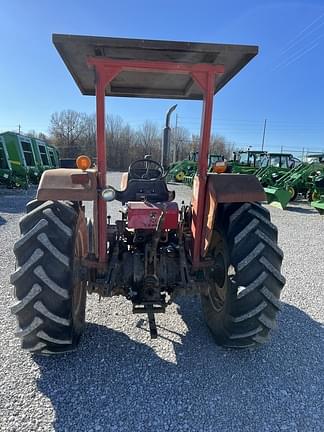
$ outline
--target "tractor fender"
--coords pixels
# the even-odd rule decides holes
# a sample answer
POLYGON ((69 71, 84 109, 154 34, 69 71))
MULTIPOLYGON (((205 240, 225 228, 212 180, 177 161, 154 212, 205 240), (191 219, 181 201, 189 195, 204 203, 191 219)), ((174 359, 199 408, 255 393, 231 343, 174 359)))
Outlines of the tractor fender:
POLYGON ((204 222, 203 226, 201 252, 202 256, 206 256, 210 243, 211 243, 213 230, 217 216, 217 206, 221 203, 233 203, 256 202, 265 201, 266 197, 263 188, 256 176, 245 174, 232 174, 226 173, 220 174, 212 173, 208 173, 207 177, 204 222))
POLYGON ((37 200, 43 201, 52 200, 56 201, 58 200, 81 201, 92 201, 97 199, 97 170, 91 169, 84 171, 80 169, 65 169, 59 168, 57 169, 45 171, 42 175, 37 192, 37 200))

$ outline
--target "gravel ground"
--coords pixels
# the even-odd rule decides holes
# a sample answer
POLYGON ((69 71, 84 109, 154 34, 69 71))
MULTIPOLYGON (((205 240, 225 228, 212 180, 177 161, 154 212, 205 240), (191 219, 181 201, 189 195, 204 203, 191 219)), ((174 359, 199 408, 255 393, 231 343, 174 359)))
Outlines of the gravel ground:
MULTIPOLYGON (((283 310, 279 317, 279 325, 270 343, 258 350, 242 351, 225 350, 215 345, 204 324, 198 298, 184 299, 168 309, 166 314, 157 316, 159 336, 158 340, 150 340, 145 316, 132 315, 130 303, 120 298, 99 301, 97 296, 88 297, 86 331, 78 351, 65 356, 52 358, 32 356, 19 348, 19 341, 14 337, 15 321, 8 309, 13 302, 13 294, 8 275, 14 270, 13 243, 18 237, 18 221, 24 211, 25 204, 35 192, 1 192, 0 194, 0 249, 1 257, 0 286, 2 294, 0 298, 0 431, 72 431, 246 431, 323 431, 324 348, 322 328, 320 322, 323 318, 324 254, 324 220, 305 203, 294 204, 286 211, 271 208, 272 219, 279 229, 279 242, 285 253, 284 268, 287 283, 282 295, 283 310)), ((190 193, 185 186, 176 186, 178 199, 189 199, 190 193)), ((119 174, 109 176, 113 184, 118 184, 119 174)), ((114 202, 113 217, 119 207, 114 202)))

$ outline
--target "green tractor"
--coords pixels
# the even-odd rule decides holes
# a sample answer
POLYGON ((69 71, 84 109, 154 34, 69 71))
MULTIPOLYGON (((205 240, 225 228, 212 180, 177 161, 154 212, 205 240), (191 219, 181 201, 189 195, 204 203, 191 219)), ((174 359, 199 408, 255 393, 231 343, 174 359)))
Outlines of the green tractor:
POLYGON ((261 161, 261 166, 255 173, 255 174, 263 187, 267 187, 272 186, 284 175, 289 171, 294 168, 302 162, 290 153, 281 153, 269 152, 261 161))
POLYGON ((311 206, 315 208, 322 215, 324 215, 324 173, 322 173, 322 174, 315 177, 314 180, 314 184, 313 191, 311 197, 311 206))
POLYGON ((267 197, 267 201, 274 206, 284 209, 286 208, 289 202, 295 200, 298 194, 302 193, 306 198, 313 187, 313 182, 315 177, 324 172, 324 164, 320 164, 315 162, 311 163, 303 162, 285 174, 275 182, 273 186, 265 187, 264 189, 267 197))
POLYGON ((249 174, 253 174, 261 167, 261 163, 264 158, 267 154, 267 152, 260 150, 249 150, 245 151, 235 151, 233 155, 233 159, 230 163, 232 173, 249 174))
MULTIPOLYGON (((224 156, 216 154, 209 154, 208 157, 208 172, 215 172, 215 167, 218 162, 224 162, 224 156)), ((184 182, 187 186, 192 187, 194 178, 197 172, 197 167, 196 170, 188 175, 184 177, 184 182)))
POLYGON ((198 152, 190 152, 187 159, 180 161, 174 163, 170 165, 168 172, 167 179, 168 182, 173 181, 179 182, 183 182, 185 177, 190 175, 196 172, 197 168, 198 158, 198 152))
POLYGON ((321 164, 323 168, 317 172, 310 178, 311 182, 311 186, 308 191, 306 197, 313 207, 320 209, 324 207, 323 203, 324 187, 323 183, 324 169, 324 153, 318 153, 314 154, 307 154, 307 161, 311 163, 321 164))

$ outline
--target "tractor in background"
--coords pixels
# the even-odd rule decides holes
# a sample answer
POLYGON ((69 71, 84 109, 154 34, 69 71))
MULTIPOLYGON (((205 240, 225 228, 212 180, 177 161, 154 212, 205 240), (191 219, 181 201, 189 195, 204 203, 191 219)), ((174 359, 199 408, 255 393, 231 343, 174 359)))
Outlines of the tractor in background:
POLYGON ((273 186, 275 183, 277 181, 290 170, 297 166, 302 162, 297 158, 296 158, 290 153, 280 153, 268 152, 261 161, 261 166, 255 173, 255 174, 260 182, 264 187, 273 186))
POLYGON ((229 164, 231 167, 231 172, 235 173, 246 174, 253 174, 260 168, 262 160, 266 156, 267 152, 260 150, 249 150, 243 151, 235 151, 233 154, 233 160, 230 161, 229 164))
MULTIPOLYGON (((216 154, 209 154, 208 157, 208 172, 218 172, 218 167, 219 163, 224 164, 224 156, 216 154)), ((197 172, 198 165, 195 170, 191 173, 185 176, 183 181, 187 186, 192 187, 194 178, 197 172)))
POLYGON ((324 215, 324 171, 322 174, 315 176, 314 180, 313 181, 313 185, 312 192, 310 196, 311 206, 315 208, 321 215, 324 215))
POLYGON ((198 152, 190 152, 187 159, 173 163, 168 167, 167 180, 169 182, 175 181, 180 183, 184 181, 185 176, 188 176, 195 172, 197 168, 198 156, 198 152))
POLYGON ((315 176, 316 177, 324 172, 324 165, 316 162, 309 163, 303 162, 279 178, 273 185, 264 188, 267 198, 268 203, 280 208, 285 209, 290 201, 293 201, 297 198, 298 194, 302 194, 307 199, 312 193, 315 176))

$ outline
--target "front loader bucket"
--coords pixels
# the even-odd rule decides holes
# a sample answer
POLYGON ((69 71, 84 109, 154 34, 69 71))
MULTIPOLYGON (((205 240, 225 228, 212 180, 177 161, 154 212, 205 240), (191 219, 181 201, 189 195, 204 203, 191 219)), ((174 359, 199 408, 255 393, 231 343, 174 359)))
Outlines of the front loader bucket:
POLYGON ((282 208, 280 209, 285 209, 287 206, 291 198, 291 194, 286 189, 273 187, 268 187, 264 188, 264 192, 265 191, 268 203, 275 207, 282 208))
POLYGON ((324 198, 321 199, 316 201, 311 202, 311 206, 315 208, 321 215, 324 215, 324 198))

